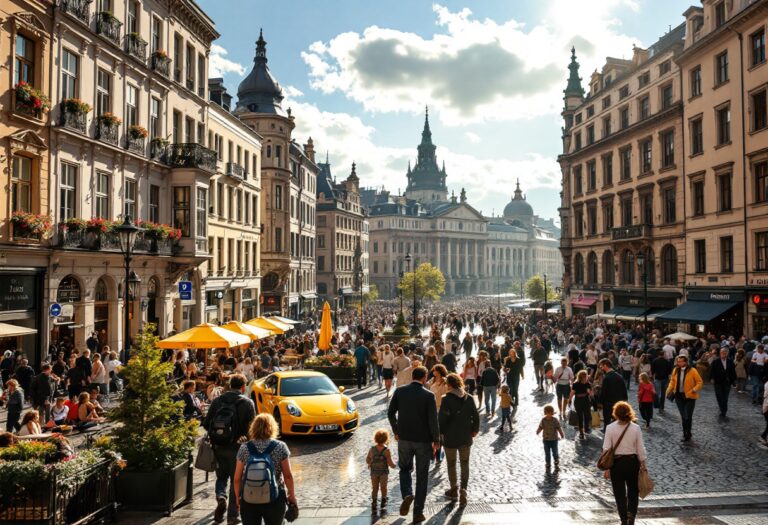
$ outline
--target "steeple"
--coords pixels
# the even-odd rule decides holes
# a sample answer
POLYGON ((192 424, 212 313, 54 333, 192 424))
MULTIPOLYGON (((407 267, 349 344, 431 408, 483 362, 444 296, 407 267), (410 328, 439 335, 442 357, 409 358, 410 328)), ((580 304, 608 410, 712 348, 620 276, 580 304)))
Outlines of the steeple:
POLYGON ((524 200, 522 194, 522 192, 520 188, 519 177, 516 182, 516 188, 514 193, 513 200, 524 200))
POLYGON ((422 140, 421 145, 432 145, 432 136, 429 124, 429 119, 428 106, 425 106, 425 119, 424 128, 422 134, 422 140))
POLYGON ((275 114, 285 116, 286 114, 281 105, 283 98, 282 88, 272 75, 267 64, 266 47, 267 43, 263 37, 263 33, 260 29, 259 37, 256 43, 256 49, 253 69, 238 87, 238 99, 236 111, 245 112, 275 114))
POLYGON ((583 98, 584 94, 584 90, 581 83, 581 79, 579 76, 579 64, 576 57, 575 47, 572 47, 571 61, 568 67, 570 72, 566 89, 564 91, 565 97, 575 96, 583 98))
POLYGON ((260 32, 259 37, 256 43, 256 51, 254 59, 254 62, 260 61, 267 62, 266 51, 266 46, 267 42, 263 39, 263 31, 260 27, 260 32))
POLYGON ((350 181, 359 181, 359 178, 356 173, 356 164, 354 161, 352 164, 352 170, 347 180, 350 181))
POLYGON ((438 165, 436 155, 436 147, 432 140, 432 135, 429 123, 428 105, 425 109, 425 117, 421 140, 417 148, 417 163, 411 168, 410 161, 407 173, 408 184, 406 190, 406 197, 423 202, 446 202, 448 198, 448 192, 445 182, 446 176, 444 163, 442 171, 438 165))

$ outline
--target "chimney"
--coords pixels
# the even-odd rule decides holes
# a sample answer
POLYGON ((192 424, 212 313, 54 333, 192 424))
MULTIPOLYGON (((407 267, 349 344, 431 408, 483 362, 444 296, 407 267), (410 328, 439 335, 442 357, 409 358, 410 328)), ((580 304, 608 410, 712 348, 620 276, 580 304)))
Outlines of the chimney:
POLYGON ((212 78, 208 80, 209 94, 210 100, 226 110, 230 112, 232 97, 227 92, 227 90, 223 83, 223 78, 212 78))

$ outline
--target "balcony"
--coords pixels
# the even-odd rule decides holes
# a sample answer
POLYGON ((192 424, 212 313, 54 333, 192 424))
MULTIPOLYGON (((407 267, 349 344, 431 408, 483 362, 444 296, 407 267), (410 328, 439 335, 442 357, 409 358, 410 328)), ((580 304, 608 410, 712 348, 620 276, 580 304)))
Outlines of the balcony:
POLYGON ((146 140, 145 137, 137 137, 129 135, 126 136, 126 149, 132 152, 137 153, 141 155, 145 155, 145 144, 146 140))
POLYGON ((150 142, 150 157, 155 160, 162 160, 163 157, 168 146, 168 142, 164 139, 155 137, 150 142))
POLYGON ((652 235, 652 226, 644 224, 639 224, 637 225, 633 225, 613 228, 611 232, 613 241, 618 241, 640 239, 649 239, 652 235))
POLYGON ((86 119, 87 115, 85 113, 69 110, 62 107, 60 117, 60 125, 65 128, 73 130, 85 134, 86 132, 86 119))
POLYGON ((100 119, 97 123, 97 138, 102 141, 115 145, 118 145, 119 124, 111 123, 100 119))
MULTIPOLYGON (((119 235, 113 232, 101 233, 96 233, 83 230, 59 232, 59 247, 66 250, 83 250, 92 251, 121 252, 119 235)), ((148 236, 145 232, 140 232, 137 236, 134 247, 134 253, 143 254, 172 255, 174 251, 174 241, 168 238, 164 239, 159 239, 148 236)))
POLYGON ((236 163, 230 162, 226 162, 226 175, 230 176, 234 178, 242 180, 244 174, 244 170, 242 166, 236 163))
POLYGON ((85 24, 88 25, 90 21, 90 5, 93 0, 62 0, 59 6, 62 11, 71 15, 85 24))
POLYGON ((217 163, 217 156, 216 152, 196 143, 178 143, 169 145, 166 151, 165 158, 166 163, 172 168, 186 168, 201 169, 212 173, 216 173, 217 163))
POLYGON ((120 45, 120 31, 122 23, 108 11, 102 11, 97 14, 96 23, 96 32, 111 41, 118 46, 120 45))
POLYGON ((146 60, 147 42, 143 40, 138 33, 128 33, 125 38, 125 51, 130 55, 140 60, 140 61, 145 62, 146 60))
POLYGON ((155 51, 151 56, 151 68, 158 73, 169 79, 170 79, 170 75, 171 65, 172 60, 162 51, 155 51))

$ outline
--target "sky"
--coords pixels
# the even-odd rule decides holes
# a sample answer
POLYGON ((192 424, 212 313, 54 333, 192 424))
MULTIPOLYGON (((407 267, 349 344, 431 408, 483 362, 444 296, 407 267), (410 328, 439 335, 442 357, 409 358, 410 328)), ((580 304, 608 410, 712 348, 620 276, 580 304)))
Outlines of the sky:
POLYGON ((556 159, 561 150, 562 92, 566 84, 571 46, 575 46, 585 88, 591 72, 603 66, 606 57, 631 58, 633 46, 647 47, 683 21, 682 12, 701 0, 444 0, 437 2, 421 0, 197 0, 222 35, 212 46, 210 77, 223 76, 229 92, 236 98, 237 87, 250 70, 260 27, 264 31, 270 70, 284 88, 283 108, 290 107, 296 119, 294 138, 302 144, 311 136, 321 159, 327 154, 336 178, 346 178, 354 161, 363 187, 383 187, 395 193, 405 190, 408 161, 414 164, 424 122, 424 108, 428 105, 432 132, 439 163, 445 162, 449 192, 466 189, 468 202, 486 215, 499 215, 512 196, 517 179, 530 204, 541 218, 557 217, 561 174, 556 159))

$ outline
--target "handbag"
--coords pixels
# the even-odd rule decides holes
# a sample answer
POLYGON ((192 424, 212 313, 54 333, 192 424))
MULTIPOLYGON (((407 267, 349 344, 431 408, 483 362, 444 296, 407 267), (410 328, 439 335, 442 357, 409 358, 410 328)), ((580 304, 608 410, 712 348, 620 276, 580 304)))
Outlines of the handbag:
POLYGON ((600 414, 598 411, 594 410, 591 413, 591 427, 596 428, 600 426, 602 422, 601 419, 600 414))
POLYGON ((206 472, 214 472, 217 467, 217 463, 213 448, 208 435, 207 433, 199 442, 194 467, 206 472))
POLYGON ((578 415, 576 411, 575 410, 571 408, 568 412, 568 423, 570 426, 577 427, 579 426, 578 415))
POLYGON ((614 446, 609 449, 602 452, 597 462, 598 468, 602 470, 609 470, 613 467, 615 451, 620 444, 630 425, 629 422, 625 428, 620 437, 614 446))
POLYGON ((638 486, 639 496, 642 500, 649 494, 651 493, 654 487, 654 483, 645 467, 641 467, 639 472, 638 479, 638 486))

